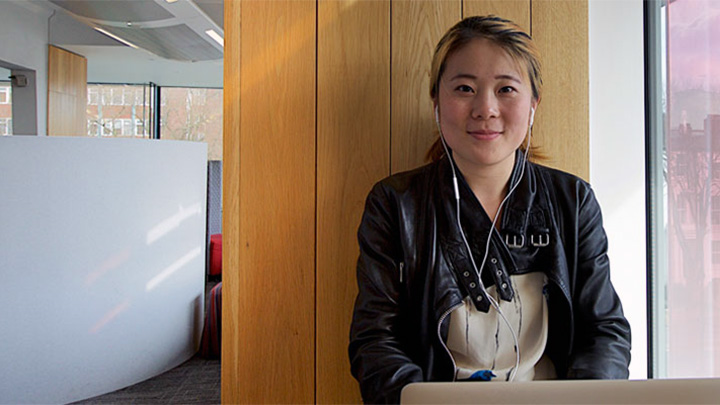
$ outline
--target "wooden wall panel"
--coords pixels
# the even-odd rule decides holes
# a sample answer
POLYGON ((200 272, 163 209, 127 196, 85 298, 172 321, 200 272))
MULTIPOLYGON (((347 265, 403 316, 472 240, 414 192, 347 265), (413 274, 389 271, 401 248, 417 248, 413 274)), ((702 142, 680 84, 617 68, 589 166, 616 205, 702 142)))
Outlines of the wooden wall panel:
POLYGON ((47 115, 48 135, 79 136, 87 136, 87 119, 86 115, 87 95, 87 61, 84 57, 50 45, 48 49, 48 106, 47 115))
POLYGON ((437 133, 432 104, 429 94, 429 76, 431 60, 436 44, 448 28, 461 19, 461 0, 441 0, 431 1, 396 1, 392 3, 392 145, 391 160, 393 173, 411 169, 426 163, 424 158, 427 151, 437 137, 437 133))
POLYGON ((550 159, 542 163, 576 174, 589 181, 589 136, 588 5, 587 1, 567 0, 542 1, 535 0, 532 3, 532 34, 541 52, 543 64, 544 86, 543 96, 536 115, 533 131, 533 141, 550 159))
POLYGON ((242 342, 241 338, 245 320, 240 307, 240 296, 243 283, 240 279, 240 190, 240 116, 241 99, 240 95, 241 51, 241 3, 237 1, 226 1, 224 5, 224 27, 223 120, 223 157, 222 228, 224 244, 222 259, 224 267, 223 276, 222 324, 221 377, 221 402, 225 404, 241 402, 242 392, 238 383, 242 365, 239 358, 242 342))
MULTIPOLYGON (((230 272, 238 271, 236 281, 224 295, 234 308, 230 334, 222 338, 230 343, 236 359, 231 368, 223 371, 223 400, 227 403, 312 403, 315 399, 315 147, 315 111, 316 5, 314 1, 273 1, 241 1, 240 6, 240 86, 239 161, 226 162, 234 166, 239 164, 239 190, 225 190, 240 195, 239 210, 239 238, 226 247, 239 257, 237 268, 224 268, 230 272)), ((233 129, 228 129, 225 137, 233 137, 233 129)))
POLYGON ((529 33, 531 28, 530 23, 530 0, 463 0, 463 17, 467 17, 475 15, 483 15, 494 14, 500 17, 511 20, 517 24, 522 28, 529 33))
POLYGON ((309 0, 265 1, 225 1, 224 212, 224 280, 222 378, 222 403, 355 403, 360 401, 358 386, 350 375, 346 348, 352 305, 356 293, 355 262, 358 253, 355 235, 367 192, 372 184, 388 174, 418 166, 435 135, 431 101, 428 94, 428 71, 434 46, 444 31, 465 15, 494 13, 514 20, 527 29, 531 28, 544 56, 546 92, 537 115, 535 135, 554 165, 587 177, 588 154, 587 67, 587 1, 492 0, 362 1, 309 0))
POLYGON ((356 234, 367 194, 374 183, 389 174, 390 105, 390 1, 366 1, 354 2, 330 0, 320 0, 318 7, 318 114, 317 193, 317 301, 316 314, 317 334, 316 353, 317 363, 316 403, 361 403, 358 384, 351 375, 348 356, 348 336, 354 299, 357 293, 355 270, 358 253, 356 234))

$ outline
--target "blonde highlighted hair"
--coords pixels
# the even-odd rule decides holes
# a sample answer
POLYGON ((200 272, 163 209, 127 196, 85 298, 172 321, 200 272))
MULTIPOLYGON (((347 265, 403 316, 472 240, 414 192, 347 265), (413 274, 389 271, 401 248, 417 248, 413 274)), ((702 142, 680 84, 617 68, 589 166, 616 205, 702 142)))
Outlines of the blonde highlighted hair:
MULTIPOLYGON (((448 30, 438 43, 433 56, 430 73, 430 96, 432 100, 437 100, 439 84, 449 56, 463 47, 474 39, 486 39, 503 49, 521 67, 525 68, 530 82, 533 98, 536 102, 540 101, 542 93, 542 85, 541 66, 539 53, 531 37, 516 24, 509 20, 493 15, 468 17, 460 21, 448 30)), ((428 161, 437 161, 445 154, 439 136, 425 155, 428 161)), ((531 146, 530 154, 537 158, 542 158, 541 153, 531 146)))

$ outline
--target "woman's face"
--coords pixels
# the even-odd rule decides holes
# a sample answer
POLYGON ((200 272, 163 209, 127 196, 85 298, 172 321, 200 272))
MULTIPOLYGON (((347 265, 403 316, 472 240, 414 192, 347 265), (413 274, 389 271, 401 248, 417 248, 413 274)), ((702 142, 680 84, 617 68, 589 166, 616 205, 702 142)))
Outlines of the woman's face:
POLYGON ((446 67, 440 80, 438 92, 435 102, 439 109, 440 127, 448 145, 453 151, 453 158, 460 169, 465 173, 494 168, 501 168, 509 172, 514 164, 514 152, 522 144, 529 127, 531 110, 538 104, 532 97, 532 91, 527 75, 502 48, 485 39, 475 39, 449 56, 446 61, 446 67))

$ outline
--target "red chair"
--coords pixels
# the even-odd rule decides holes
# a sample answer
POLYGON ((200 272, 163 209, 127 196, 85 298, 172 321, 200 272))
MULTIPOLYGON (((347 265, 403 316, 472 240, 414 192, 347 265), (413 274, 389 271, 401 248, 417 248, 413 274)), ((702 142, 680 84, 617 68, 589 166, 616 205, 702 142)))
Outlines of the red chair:
POLYGON ((210 238, 210 255, 209 276, 218 276, 222 274, 222 234, 213 234, 210 238))
POLYGON ((221 351, 222 300, 222 281, 215 286, 209 291, 208 307, 206 313, 205 323, 200 348, 200 353, 203 357, 210 358, 219 358, 221 351))

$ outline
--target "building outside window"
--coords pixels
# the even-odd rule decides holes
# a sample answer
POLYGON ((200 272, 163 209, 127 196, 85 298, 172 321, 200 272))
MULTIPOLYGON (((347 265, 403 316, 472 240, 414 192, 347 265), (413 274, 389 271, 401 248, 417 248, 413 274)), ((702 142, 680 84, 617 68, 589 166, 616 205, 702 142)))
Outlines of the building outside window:
POLYGON ((652 323, 652 376, 657 377, 720 377, 720 225, 720 142, 720 14, 720 2, 713 0, 669 0, 646 2, 650 63, 648 72, 650 97, 649 135, 651 174, 650 184, 652 251, 651 257, 652 323))
POLYGON ((12 89, 10 81, 0 81, 0 135, 12 135, 12 89))
POLYGON ((88 105, 98 105, 99 99, 99 94, 98 92, 99 90, 97 86, 90 86, 89 84, 88 89, 88 94, 87 98, 88 102, 88 105))
POLYGON ((222 108, 223 96, 222 89, 199 88, 162 87, 161 92, 160 127, 160 139, 201 141, 208 143, 208 160, 222 160, 222 108))
POLYGON ((88 132, 87 135, 90 136, 96 136, 98 135, 100 130, 99 126, 99 122, 96 120, 92 120, 88 119, 87 122, 87 128, 88 132))
MULTIPOLYGON (((714 225, 720 225, 720 195, 713 195, 711 198, 711 223, 714 227, 714 225)), ((720 181, 718 178, 713 178, 713 181, 720 181)))
MULTIPOLYGON (((222 160, 223 89, 211 88, 161 87, 159 105, 160 139, 204 142, 208 143, 208 160, 222 160)), ((154 131, 153 124, 155 103, 154 98, 155 90, 153 85, 111 84, 88 84, 87 96, 88 102, 87 110, 88 136, 105 137, 126 137, 151 138, 154 131)))
POLYGON ((11 100, 11 88, 7 82, 5 83, 0 83, 0 104, 10 104, 11 100))
POLYGON ((12 135, 12 119, 10 118, 0 118, 0 135, 12 135))
POLYGON ((113 136, 114 120, 112 119, 101 119, 100 122, 100 136, 109 137, 113 136))
POLYGON ((153 127, 149 124, 152 120, 152 92, 150 86, 146 85, 116 84, 88 84, 88 105, 87 109, 88 131, 88 136, 126 137, 149 138, 153 127))

